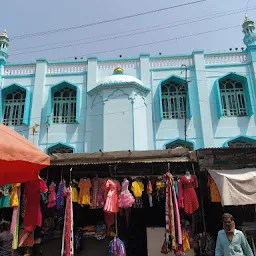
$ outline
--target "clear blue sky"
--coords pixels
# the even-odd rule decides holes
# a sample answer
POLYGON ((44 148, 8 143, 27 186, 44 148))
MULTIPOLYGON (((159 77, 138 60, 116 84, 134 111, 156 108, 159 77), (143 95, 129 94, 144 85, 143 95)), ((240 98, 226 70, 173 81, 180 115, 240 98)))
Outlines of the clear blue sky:
MULTIPOLYGON (((148 0, 111 1, 101 0, 88 1, 82 0, 46 0, 42 1, 28 0, 9 0, 2 4, 1 17, 0 30, 6 28, 10 41, 10 54, 9 61, 14 62, 33 61, 38 58, 45 58, 52 60, 93 55, 103 58, 108 57, 118 57, 121 53, 124 57, 135 56, 142 52, 147 52, 153 55, 160 53, 169 54, 189 53, 196 49, 203 49, 207 51, 226 51, 230 48, 243 47, 243 36, 241 27, 234 27, 243 24, 247 0, 210 0, 189 6, 172 9, 156 13, 110 23, 41 36, 27 38, 20 40, 14 38, 18 36, 55 29, 91 23, 138 13, 194 1, 195 0, 162 0, 158 1, 148 0), (146 44, 151 42, 165 40, 220 29, 229 27, 234 28, 204 34, 136 47, 131 46, 146 44), (127 37, 122 35, 155 29, 156 30, 127 37), (191 21, 214 16, 215 15, 222 16, 206 20, 194 22, 191 21), (61 47, 57 49, 45 50, 45 48, 61 47), (115 49, 131 47, 129 49, 117 50, 115 49), (73 45, 65 48, 60 46, 73 45), (104 40, 111 37, 116 39, 104 40), (84 44, 89 41, 94 43, 84 44), (98 38, 105 41, 97 41, 98 38), (42 47, 36 46, 45 45, 42 47)), ((256 4, 254 0, 249 0, 248 7, 248 17, 256 21, 256 4)))

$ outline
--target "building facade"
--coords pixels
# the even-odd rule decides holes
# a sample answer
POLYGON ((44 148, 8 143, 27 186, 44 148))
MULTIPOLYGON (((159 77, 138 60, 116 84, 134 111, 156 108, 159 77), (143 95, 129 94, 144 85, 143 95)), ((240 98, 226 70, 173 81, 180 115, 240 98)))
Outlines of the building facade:
POLYGON ((162 149, 184 145, 192 149, 215 147, 234 147, 256 144, 256 36, 254 22, 246 17, 243 26, 245 49, 219 53, 207 53, 203 51, 193 51, 192 54, 165 56, 152 56, 145 54, 132 58, 106 59, 100 59, 96 57, 89 57, 85 60, 59 61, 55 62, 44 59, 38 59, 32 63, 7 63, 9 40, 5 30, 0 37, 0 98, 1 102, 0 117, 1 122, 11 127, 27 138, 42 149, 50 153, 59 152, 85 152, 127 150, 141 150, 162 149))

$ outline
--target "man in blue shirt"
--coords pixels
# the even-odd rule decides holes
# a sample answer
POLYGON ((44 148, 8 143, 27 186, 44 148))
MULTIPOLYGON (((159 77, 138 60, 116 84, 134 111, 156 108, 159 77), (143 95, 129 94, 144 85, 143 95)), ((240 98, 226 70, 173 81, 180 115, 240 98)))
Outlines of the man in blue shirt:
POLYGON ((235 223, 231 214, 227 213, 225 213, 222 218, 223 222, 223 230, 220 230, 218 234, 215 253, 215 256, 231 256, 229 255, 238 256, 253 256, 253 253, 247 241, 247 240, 242 231, 235 229, 235 223))

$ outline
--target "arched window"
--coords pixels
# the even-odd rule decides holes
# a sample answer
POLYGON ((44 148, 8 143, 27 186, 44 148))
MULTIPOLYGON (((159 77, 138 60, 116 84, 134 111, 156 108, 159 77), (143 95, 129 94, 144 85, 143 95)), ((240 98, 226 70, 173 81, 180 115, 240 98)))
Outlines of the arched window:
POLYGON ((49 148, 48 149, 48 154, 64 153, 74 153, 74 149, 71 147, 61 144, 58 144, 49 148))
POLYGON ((75 123, 76 121, 76 110, 77 92, 76 88, 74 88, 70 86, 66 86, 59 89, 53 91, 53 111, 52 109, 53 117, 53 123, 66 123, 64 124, 71 123, 75 123))
POLYGON ((255 140, 248 138, 242 137, 238 137, 240 138, 237 138, 233 140, 228 142, 228 147, 234 148, 243 147, 256 147, 256 140, 255 140))
POLYGON ((3 111, 4 109, 3 116, 3 122, 5 125, 14 126, 22 125, 23 124, 26 96, 26 90, 21 88, 15 88, 15 89, 11 91, 6 93, 4 97, 4 102, 3 111))
POLYGON ((227 78, 220 82, 219 83, 222 108, 223 116, 228 116, 226 117, 235 116, 245 116, 247 115, 246 102, 244 87, 243 83, 230 78, 227 78))
POLYGON ((182 119, 185 117, 186 101, 186 89, 184 85, 173 81, 169 81, 161 86, 162 104, 162 111, 163 119, 182 119))
POLYGON ((191 151, 195 150, 194 149, 194 147, 193 143, 189 142, 179 139, 178 139, 174 141, 165 145, 165 148, 168 149, 173 149, 177 147, 185 147, 189 149, 191 151))

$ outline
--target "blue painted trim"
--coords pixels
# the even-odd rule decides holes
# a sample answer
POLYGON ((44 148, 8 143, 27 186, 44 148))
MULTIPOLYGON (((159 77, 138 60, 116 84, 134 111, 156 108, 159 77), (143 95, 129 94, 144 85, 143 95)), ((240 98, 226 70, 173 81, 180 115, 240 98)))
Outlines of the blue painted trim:
POLYGON ((48 63, 48 60, 45 58, 38 58, 37 57, 36 62, 44 62, 48 63))
POLYGON ((170 55, 160 55, 160 56, 158 55, 154 56, 150 56, 150 59, 161 59, 168 58, 183 57, 192 57, 192 54, 174 54, 170 55))
POLYGON ((244 53, 247 51, 245 50, 241 51, 237 51, 233 50, 235 51, 229 51, 215 52, 205 52, 204 55, 209 55, 207 56, 212 55, 221 55, 225 54, 225 55, 229 54, 240 53, 244 53))
POLYGON ((3 75, 2 78, 7 78, 5 79, 12 78, 24 78, 31 77, 35 77, 35 74, 16 74, 12 75, 3 75))
MULTIPOLYGON (((48 151, 52 148, 58 145, 62 145, 73 149, 74 153, 78 152, 77 151, 76 147, 73 146, 67 143, 62 142, 59 142, 55 143, 48 143, 48 151)), ((44 152, 46 152, 46 148, 45 147, 44 152)))
POLYGON ((228 139, 225 143, 224 141, 223 147, 228 147, 228 143, 237 139, 239 139, 250 142, 251 141, 252 141, 256 142, 256 138, 254 137, 243 135, 242 136, 238 136, 228 139))
POLYGON ((14 66, 29 65, 36 65, 36 62, 7 62, 6 65, 9 66, 14 66))
POLYGON ((87 71, 83 72, 72 72, 68 73, 70 72, 56 73, 50 73, 46 74, 46 77, 50 77, 65 76, 76 76, 83 75, 87 74, 87 71))
POLYGON ((155 118, 156 120, 155 109, 155 104, 153 92, 153 76, 152 78, 153 73, 151 72, 150 72, 151 88, 151 99, 152 105, 151 103, 152 109, 152 116, 151 118, 152 122, 153 136, 153 142, 154 150, 156 150, 156 130, 155 125, 156 127, 156 122, 155 118))
MULTIPOLYGON (((163 149, 166 149, 166 147, 168 144, 172 144, 178 142, 185 143, 184 139, 182 139, 178 137, 177 137, 173 139, 171 139, 165 143, 163 145, 163 149)), ((188 139, 186 140, 187 144, 192 144, 194 149, 195 149, 195 142, 190 140, 191 139, 188 139)))
POLYGON ((24 111, 23 124, 29 126, 30 124, 30 117, 32 105, 31 106, 32 100, 32 93, 27 87, 26 90, 26 95, 25 104, 24 111))
POLYGON ((99 57, 98 62, 113 61, 120 61, 135 60, 139 60, 139 57, 123 57, 121 58, 100 58, 99 57))
POLYGON ((228 67, 235 67, 244 66, 251 65, 251 62, 243 62, 241 63, 222 64, 211 64, 205 65, 205 68, 217 68, 221 67, 219 68, 228 67))
MULTIPOLYGON (((150 71, 160 71, 158 72, 163 71, 178 70, 181 70, 181 67, 179 66, 175 67, 171 67, 157 68, 150 68, 150 71)), ((189 65, 188 68, 188 70, 193 69, 195 69, 195 66, 193 65, 189 65)))
POLYGON ((133 146, 133 150, 135 150, 135 129, 134 114, 134 100, 131 100, 132 108, 132 134, 133 146))
POLYGON ((48 63, 49 64, 58 64, 73 63, 83 63, 87 64, 87 59, 82 59, 78 60, 61 60, 63 61, 59 60, 55 60, 57 61, 51 60, 53 61, 49 60, 48 63))

